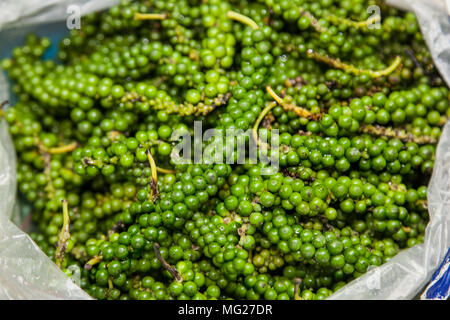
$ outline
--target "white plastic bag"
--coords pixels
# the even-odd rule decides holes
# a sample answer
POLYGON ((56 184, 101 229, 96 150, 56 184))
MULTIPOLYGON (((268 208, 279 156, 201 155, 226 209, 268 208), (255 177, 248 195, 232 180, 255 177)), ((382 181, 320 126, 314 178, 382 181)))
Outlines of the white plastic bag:
MULTIPOLYGON (((435 164, 428 190, 428 205, 430 220, 425 232, 425 239, 424 243, 401 252, 390 261, 380 267, 374 268, 333 294, 329 299, 411 299, 417 296, 430 280, 433 273, 444 257, 450 245, 450 121, 444 128, 437 150, 435 164)), ((387 0, 389 4, 405 9, 411 10, 416 13, 421 29, 435 64, 446 82, 450 85, 450 19, 444 0, 387 0)))
MULTIPOLYGON (((428 192, 428 204, 430 215, 430 222, 426 230, 424 243, 401 252, 389 262, 379 267, 372 269, 334 294, 328 299, 410 299, 415 297, 426 284, 444 256, 450 244, 450 168, 450 122, 445 127, 438 148, 436 161, 428 192)), ((0 299, 89 299, 90 297, 70 280, 37 246, 32 240, 11 221, 15 204, 16 193, 15 170, 15 154, 5 121, 1 119, 0 124, 0 299)), ((53 21, 63 21, 67 16, 67 6, 71 4, 84 5, 81 12, 86 13, 110 6, 118 0, 80 0, 76 1, 58 0, 1 0, 0 5, 0 30, 10 28, 53 21)), ((435 62, 445 80, 450 84, 450 23, 443 0, 389 0, 392 4, 415 11, 435 62)), ((8 99, 8 86, 4 75, 0 73, 0 102, 8 99)))
MULTIPOLYGON (((89 295, 71 281, 39 248, 26 233, 19 229, 11 220, 16 222, 20 219, 17 214, 18 210, 13 211, 16 201, 16 179, 15 174, 16 166, 15 151, 7 129, 7 125, 4 120, 0 120, 0 299, 90 299, 89 295)), ((68 16, 67 11, 68 5, 78 5, 83 14, 106 8, 118 2, 118 0, 80 0, 76 1, 56 0, 1 0, 0 5, 0 30, 11 28, 20 28, 29 27, 36 24, 58 21, 64 21, 68 16)), ((4 74, 0 70, 0 102, 9 100, 9 87, 4 74)))
MULTIPOLYGON (((14 148, 8 132, 6 122, 1 119, 0 128, 0 299, 76 299, 89 298, 89 296, 73 283, 37 246, 26 233, 20 230, 10 219, 15 205, 16 187, 15 174, 16 162, 14 148)), ((0 101, 7 100, 9 87, 3 74, 0 74, 0 101)))

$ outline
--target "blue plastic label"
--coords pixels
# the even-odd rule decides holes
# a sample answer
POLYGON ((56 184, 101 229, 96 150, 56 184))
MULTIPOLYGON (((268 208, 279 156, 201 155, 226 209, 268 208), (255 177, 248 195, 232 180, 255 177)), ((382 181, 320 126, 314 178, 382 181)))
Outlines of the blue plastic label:
POLYGON ((447 253, 443 261, 439 267, 433 275, 430 283, 421 297, 421 299, 426 300, 447 300, 450 295, 450 249, 448 249, 447 253))

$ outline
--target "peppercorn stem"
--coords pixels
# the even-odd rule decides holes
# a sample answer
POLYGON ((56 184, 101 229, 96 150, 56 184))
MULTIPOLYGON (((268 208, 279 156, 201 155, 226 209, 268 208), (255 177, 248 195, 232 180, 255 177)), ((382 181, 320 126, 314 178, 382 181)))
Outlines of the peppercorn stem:
POLYGON ((317 18, 312 15, 311 13, 300 7, 299 8, 300 14, 305 17, 310 21, 311 25, 317 32, 322 33, 326 31, 326 29, 320 25, 320 24, 317 18))
POLYGON ((87 262, 84 266, 84 269, 87 270, 91 270, 94 265, 97 264, 102 261, 102 256, 95 256, 87 262))
POLYGON ((277 104, 276 102, 271 102, 263 109, 256 121, 252 130, 252 135, 254 140, 257 145, 261 144, 260 143, 258 136, 258 129, 261 122, 265 117, 277 104))
POLYGON ((299 278, 295 278, 295 280, 294 285, 295 283, 294 290, 294 299, 297 300, 303 300, 300 295, 299 292, 299 285, 300 285, 302 281, 303 280, 299 278))
POLYGON ((396 70, 400 65, 402 61, 401 57, 397 55, 394 61, 390 66, 383 70, 377 71, 375 71, 369 70, 369 74, 374 78, 385 76, 389 75, 390 74, 396 70))
POLYGON ((360 130, 364 133, 368 133, 376 136, 380 136, 390 138, 396 138, 404 142, 413 142, 421 145, 426 144, 433 144, 437 143, 437 139, 433 137, 429 136, 417 136, 403 129, 394 128, 388 127, 369 125, 363 125, 360 130))
POLYGON ((266 90, 269 94, 278 104, 283 105, 283 103, 284 103, 282 98, 276 94, 274 90, 270 87, 270 85, 268 85, 267 87, 266 85, 266 90))
POLYGON ((60 202, 62 202, 63 212, 63 225, 58 237, 58 244, 55 253, 55 260, 56 264, 60 269, 64 256, 64 254, 67 249, 68 241, 70 238, 70 232, 69 228, 70 220, 68 208, 68 203, 65 199, 60 202))
POLYGON ((353 27, 357 29, 365 28, 379 21, 381 21, 381 16, 377 15, 366 20, 362 21, 355 21, 333 15, 330 14, 325 17, 329 19, 328 20, 334 24, 342 24, 348 26, 353 27))
POLYGON ((134 18, 134 20, 163 20, 167 18, 167 15, 165 14, 147 13, 135 13, 134 18))
POLYGON ((284 101, 281 97, 277 95, 273 89, 268 85, 266 89, 269 94, 276 102, 282 106, 285 111, 291 111, 298 115, 300 117, 302 117, 310 119, 316 119, 320 118, 321 114, 315 114, 306 109, 297 106, 293 104, 289 104, 284 101))
POLYGON ((156 171, 164 174, 175 174, 176 172, 176 171, 168 169, 160 168, 161 167, 156 167, 156 171))
POLYGON ((114 224, 112 228, 108 231, 108 238, 113 234, 119 230, 125 227, 125 224, 121 221, 123 220, 120 220, 114 224))
POLYGON ((157 184, 157 167, 155 162, 149 150, 147 150, 147 155, 151 170, 152 177, 151 179, 150 186, 151 192, 150 196, 154 201, 158 193, 157 184))
POLYGON ((179 282, 182 282, 182 278, 178 271, 177 272, 176 268, 168 264, 161 255, 159 248, 161 247, 159 245, 156 241, 153 246, 154 248, 155 254, 157 258, 161 263, 166 270, 179 282))
POLYGON ((78 143, 77 142, 73 142, 73 143, 63 146, 57 147, 48 148, 43 146, 43 150, 48 153, 51 154, 61 154, 70 152, 74 150, 78 147, 78 143))
POLYGON ((227 17, 233 20, 238 21, 249 26, 254 30, 260 29, 257 23, 253 20, 250 18, 246 16, 241 14, 234 11, 228 11, 227 13, 227 17))
POLYGON ((316 60, 317 61, 325 63, 330 65, 335 68, 343 70, 346 72, 356 75, 366 74, 373 78, 377 78, 389 75, 399 67, 402 61, 401 57, 397 56, 391 65, 385 69, 377 71, 359 68, 353 65, 344 63, 338 58, 334 58, 327 56, 329 55, 319 53, 309 49, 307 52, 307 56, 316 60))

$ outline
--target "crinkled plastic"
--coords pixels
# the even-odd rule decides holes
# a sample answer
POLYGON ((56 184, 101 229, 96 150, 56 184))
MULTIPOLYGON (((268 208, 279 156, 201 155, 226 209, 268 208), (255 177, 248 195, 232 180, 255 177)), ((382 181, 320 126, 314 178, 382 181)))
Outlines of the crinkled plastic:
MULTIPOLYGON (((425 232, 425 239, 424 243, 401 252, 387 263, 379 267, 374 268, 336 292, 328 299, 411 299, 417 296, 430 280, 433 273, 443 259, 450 245, 450 122, 445 125, 437 150, 435 164, 428 189, 428 205, 430 220, 425 232)), ((414 11, 416 14, 423 34, 434 61, 441 74, 448 84, 450 84, 450 18, 444 0, 388 0, 388 3, 397 7, 414 11)))
POLYGON ((450 83, 450 0, 387 0, 388 3, 399 8, 414 11, 417 17, 423 34, 428 47, 432 55, 435 64, 439 70, 442 76, 449 85, 450 83))
MULTIPOLYGON (((39 248, 26 233, 19 229, 16 225, 20 220, 18 210, 14 210, 16 205, 16 162, 14 148, 8 131, 6 122, 2 119, 0 123, 0 299, 92 299, 56 266, 39 248)), ((12 38, 22 36, 25 30, 31 31, 38 24, 65 20, 68 16, 67 9, 69 5, 78 5, 83 14, 106 8, 118 2, 118 0, 96 0, 92 1, 84 0, 72 1, 50 0, 1 0, 0 5, 0 30, 10 29, 12 33, 8 37, 12 42, 22 40, 12 38)), ((0 101, 9 100, 9 86, 4 74, 0 70, 0 101)), ((10 49, 5 47, 10 45, 9 41, 3 41, 1 51, 10 49)), ((62 28, 66 27, 62 23, 62 28)))
MULTIPOLYGON (((450 123, 447 123, 438 146, 435 165, 428 191, 428 204, 430 216, 430 222, 426 229, 424 243, 401 252, 386 264, 372 269, 333 294, 329 299, 411 299, 417 296, 425 286, 444 257, 450 242, 450 148, 450 123)), ((16 210, 15 152, 4 120, 0 120, 0 299, 91 299, 88 295, 69 279, 38 247, 25 232, 19 229, 16 225, 20 220, 18 215, 13 215, 16 210)), ((67 6, 71 4, 83 5, 82 12, 87 13, 113 5, 118 0, 80 0, 76 1, 54 0, 1 0, 0 5, 0 30, 64 20, 67 16, 67 6)), ((412 10, 417 14, 421 28, 436 64, 446 82, 450 85, 450 22, 444 0, 389 0, 388 2, 401 8, 412 10)), ((0 71, 0 102, 8 99, 8 83, 0 71)))
POLYGON ((101 10, 109 7, 119 2, 119 0, 2 0, 0 3, 0 30, 8 28, 19 27, 65 20, 69 16, 68 11, 69 6, 78 6, 80 9, 82 14, 85 14, 101 10))

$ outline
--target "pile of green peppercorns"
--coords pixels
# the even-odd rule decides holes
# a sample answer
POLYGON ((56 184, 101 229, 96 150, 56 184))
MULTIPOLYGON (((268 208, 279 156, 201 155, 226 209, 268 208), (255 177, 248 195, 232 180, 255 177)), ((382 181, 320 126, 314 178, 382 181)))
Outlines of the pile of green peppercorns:
POLYGON ((57 61, 42 59, 51 41, 31 35, 0 64, 12 81, 18 103, 0 112, 9 125, 17 154, 18 191, 32 206, 32 219, 39 231, 30 235, 35 242, 69 276, 80 275, 80 286, 95 299, 306 299, 324 299, 369 269, 385 263, 403 249, 421 243, 428 220, 426 187, 433 169, 436 146, 449 113, 449 91, 434 66, 414 15, 394 9, 378 0, 123 0, 106 11, 83 16, 81 30, 72 30, 59 44, 57 61), (245 144, 256 143, 260 154, 277 156, 280 165, 274 169, 261 161, 238 164, 237 144, 217 155, 234 161, 181 164, 175 161, 173 152, 180 139, 173 139, 174 132, 194 133, 194 121, 201 121, 203 128, 252 130, 245 144), (276 131, 280 147, 270 148, 262 139, 274 136, 276 131), (377 4, 381 15, 372 15, 366 8, 377 4))

